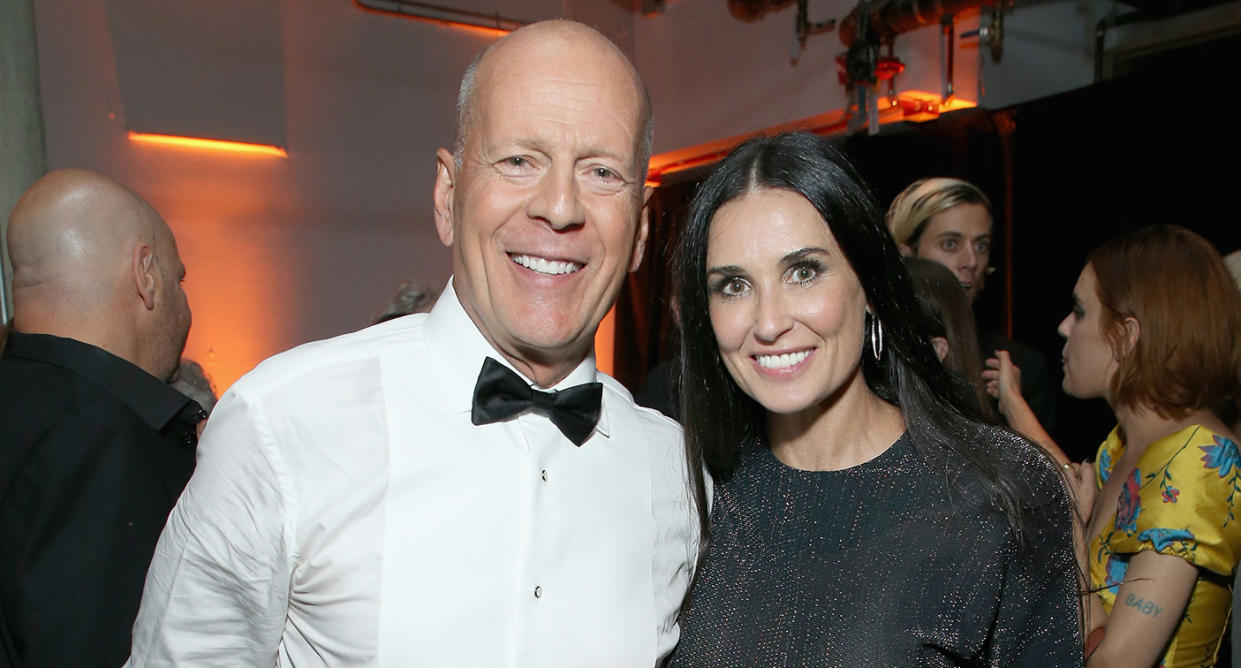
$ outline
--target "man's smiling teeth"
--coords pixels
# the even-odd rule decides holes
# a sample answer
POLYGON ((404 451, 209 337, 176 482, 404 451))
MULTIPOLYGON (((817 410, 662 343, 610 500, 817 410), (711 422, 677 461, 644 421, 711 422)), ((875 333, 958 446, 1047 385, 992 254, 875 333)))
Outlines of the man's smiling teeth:
POLYGON ((580 264, 564 261, 554 261, 535 256, 525 255, 512 255, 512 260, 516 263, 535 272, 544 274, 557 275, 565 274, 575 272, 581 268, 580 264))
POLYGON ((802 352, 780 354, 778 355, 755 355, 756 359, 761 367, 771 369, 779 369, 791 367, 801 362, 809 356, 810 351, 800 351, 802 352))

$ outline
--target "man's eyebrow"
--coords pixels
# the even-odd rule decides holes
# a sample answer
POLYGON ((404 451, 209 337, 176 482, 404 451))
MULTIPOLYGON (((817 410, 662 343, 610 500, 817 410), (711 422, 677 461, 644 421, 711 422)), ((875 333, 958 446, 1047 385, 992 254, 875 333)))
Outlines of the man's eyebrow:
MULTIPOLYGON (((492 153, 502 154, 507 150, 514 148, 532 151, 546 155, 550 155, 554 144, 539 137, 519 138, 494 142, 487 150, 492 153)), ((615 152, 609 149, 597 147, 587 147, 579 157, 574 157, 575 164, 585 161, 602 158, 619 163, 620 167, 627 171, 635 171, 634 156, 615 152)), ((645 177, 645 172, 640 176, 645 177)))
POLYGON ((589 147, 583 154, 582 157, 577 158, 577 162, 588 161, 598 159, 602 159, 618 163, 617 167, 626 172, 625 178, 636 178, 640 177, 645 178, 645 172, 639 175, 631 173, 637 171, 635 156, 626 154, 619 154, 609 149, 593 147, 589 147))
MULTIPOLYGON (((532 137, 521 137, 498 140, 492 143, 494 147, 513 146, 548 153, 556 146, 555 142, 538 136, 532 137)), ((583 149, 580 157, 575 158, 579 160, 602 157, 625 162, 631 160, 633 156, 623 152, 619 153, 612 149, 599 146, 588 146, 583 149)))
POLYGON ((532 150, 538 152, 546 152, 547 143, 537 138, 519 138, 517 139, 498 141, 493 145, 492 150, 503 150, 509 148, 518 148, 524 150, 532 150))
POLYGON ((579 159, 587 159, 591 157, 603 157, 621 160, 625 160, 633 157, 628 154, 627 149, 619 152, 614 148, 599 144, 591 143, 580 147, 580 155, 579 159))

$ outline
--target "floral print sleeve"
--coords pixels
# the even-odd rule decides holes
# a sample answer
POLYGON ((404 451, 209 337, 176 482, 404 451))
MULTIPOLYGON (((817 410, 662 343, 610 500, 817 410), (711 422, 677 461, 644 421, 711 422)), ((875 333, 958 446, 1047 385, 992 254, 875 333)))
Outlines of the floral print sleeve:
POLYGON ((1230 577, 1241 550, 1241 524, 1235 516, 1235 503, 1241 500, 1241 456, 1235 442, 1200 427, 1192 427, 1153 444, 1143 455, 1137 468, 1122 488, 1110 543, 1112 550, 1130 553, 1145 550, 1178 556, 1199 567, 1230 577))
POLYGON ((1118 435, 1118 427, 1113 429, 1107 440, 1101 444, 1096 454, 1094 469, 1097 488, 1101 489, 1103 485, 1110 476, 1113 465, 1113 460, 1116 455, 1116 450, 1122 447, 1118 435))
MULTIPOLYGON (((1226 586, 1241 555, 1241 520, 1237 516, 1241 496, 1241 452, 1235 442, 1196 424, 1154 442, 1142 455, 1134 472, 1123 482, 1113 520, 1091 542, 1089 556, 1092 581, 1109 612, 1124 577, 1129 559, 1137 552, 1150 551, 1176 556, 1198 567, 1201 573, 1178 631, 1165 659, 1167 666, 1179 665, 1191 655, 1201 658, 1214 649, 1226 623, 1231 597, 1226 586)), ((1115 431, 1101 447, 1096 472, 1100 483, 1111 474, 1111 464, 1124 451, 1115 431)))

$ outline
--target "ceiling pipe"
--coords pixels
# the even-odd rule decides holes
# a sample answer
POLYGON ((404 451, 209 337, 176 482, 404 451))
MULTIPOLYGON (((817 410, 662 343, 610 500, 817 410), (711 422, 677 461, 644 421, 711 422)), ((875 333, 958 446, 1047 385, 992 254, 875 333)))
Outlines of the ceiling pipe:
MULTIPOLYGON (((869 11, 869 29, 881 43, 890 42, 895 36, 921 27, 939 24, 943 16, 951 16, 967 10, 993 4, 992 0, 872 0, 868 3, 869 11)), ((855 7, 840 23, 839 34, 842 43, 847 47, 852 46, 858 37, 859 7, 855 7)))

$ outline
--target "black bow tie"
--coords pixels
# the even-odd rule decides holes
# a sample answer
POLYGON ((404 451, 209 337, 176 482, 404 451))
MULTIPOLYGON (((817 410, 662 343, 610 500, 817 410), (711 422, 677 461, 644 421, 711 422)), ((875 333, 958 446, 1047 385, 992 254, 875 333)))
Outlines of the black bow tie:
POLYGON ((542 391, 533 388, 515 372, 488 356, 484 362, 474 390, 471 420, 474 425, 494 423, 520 414, 532 408, 547 415, 554 425, 577 446, 581 446, 594 430, 599 418, 603 384, 597 382, 587 383, 557 391, 542 391))

